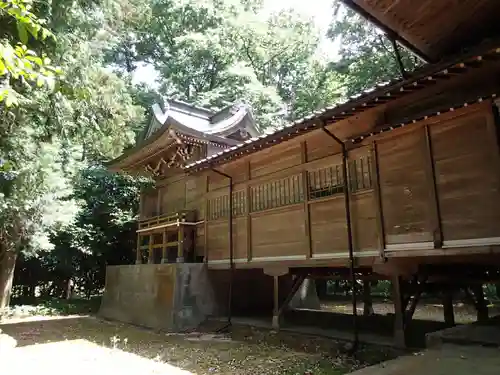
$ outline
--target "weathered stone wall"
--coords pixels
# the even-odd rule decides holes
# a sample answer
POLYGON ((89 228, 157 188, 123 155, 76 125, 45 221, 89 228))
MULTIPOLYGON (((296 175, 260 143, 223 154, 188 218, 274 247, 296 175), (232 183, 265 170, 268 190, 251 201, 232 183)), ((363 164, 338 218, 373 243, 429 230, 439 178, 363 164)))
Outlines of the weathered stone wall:
POLYGON ((214 314, 215 306, 213 294, 207 275, 206 267, 202 264, 143 264, 141 265, 111 266, 107 268, 105 292, 99 314, 103 317, 147 327, 172 331, 178 331, 195 327, 210 315, 214 314))
POLYGON ((178 264, 176 267, 175 290, 173 309, 173 320, 172 325, 174 330, 177 331, 195 327, 205 320, 209 316, 216 314, 216 303, 212 287, 208 278, 206 267, 202 264, 178 264))
MULTIPOLYGON (((137 265, 111 266, 107 268, 105 292, 99 314, 106 318, 156 329, 161 329, 174 332, 194 328, 211 316, 226 316, 228 312, 228 295, 230 280, 230 270, 208 270, 204 264, 143 264, 137 265)), ((234 271, 232 311, 233 315, 247 316, 260 315, 272 316, 273 304, 273 277, 264 274, 261 269, 239 269, 234 271)), ((280 301, 284 300, 291 287, 291 276, 280 276, 280 301)))

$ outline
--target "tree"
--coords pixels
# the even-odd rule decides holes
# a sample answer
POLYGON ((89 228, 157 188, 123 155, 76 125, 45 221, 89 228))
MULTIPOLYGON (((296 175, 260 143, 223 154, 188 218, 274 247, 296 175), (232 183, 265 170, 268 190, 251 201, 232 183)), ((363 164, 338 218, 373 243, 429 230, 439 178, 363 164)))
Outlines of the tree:
POLYGON ((321 71, 326 64, 319 62, 315 55, 320 35, 311 21, 291 10, 269 15, 263 12, 261 1, 248 0, 198 1, 161 0, 145 5, 142 20, 133 19, 134 31, 112 49, 112 62, 117 69, 129 73, 142 63, 151 64, 159 74, 160 91, 165 96, 216 109, 220 109, 239 100, 252 105, 258 124, 261 128, 280 126, 284 122, 316 109, 326 101, 339 96, 335 73, 329 72, 309 87, 317 92, 316 96, 299 91, 305 84, 309 84, 314 73, 321 71), (293 104, 298 97, 301 103, 297 106, 293 104))
MULTIPOLYGON (((3 120, 0 127, 0 309, 8 304, 16 258, 20 252, 35 254, 54 247, 46 233, 71 222, 77 212, 75 205, 65 199, 72 189, 72 183, 77 171, 88 163, 116 156, 134 139, 134 125, 142 122, 143 109, 136 105, 130 89, 130 84, 105 68, 102 41, 95 29, 95 17, 100 13, 92 8, 76 22, 73 16, 79 17, 82 13, 77 3, 61 1, 53 3, 51 8, 40 10, 51 15, 50 21, 57 43, 48 48, 54 61, 58 62, 64 74, 56 81, 53 90, 43 90, 34 85, 26 85, 24 75, 17 77, 9 71, 8 84, 16 87, 16 95, 23 98, 15 108, 0 104, 0 115, 3 120), (74 12, 63 12, 69 5, 74 12), (75 23, 82 27, 71 29, 75 23)), ((16 36, 11 34, 11 39, 15 40, 16 36)))
MULTIPOLYGON (((327 35, 332 39, 341 38, 341 47, 339 53, 342 58, 331 67, 344 76, 347 95, 352 96, 383 82, 402 77, 396 52, 390 39, 380 30, 361 16, 350 9, 344 8, 338 0, 334 4, 335 13, 327 35)), ((406 49, 399 47, 402 63, 406 71, 410 72, 423 63, 418 58, 406 49)))

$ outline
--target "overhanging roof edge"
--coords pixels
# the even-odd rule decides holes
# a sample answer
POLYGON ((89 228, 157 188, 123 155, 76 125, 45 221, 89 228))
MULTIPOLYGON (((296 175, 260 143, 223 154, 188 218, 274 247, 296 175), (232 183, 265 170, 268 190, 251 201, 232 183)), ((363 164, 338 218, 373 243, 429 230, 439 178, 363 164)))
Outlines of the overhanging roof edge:
MULTIPOLYGON (((476 57, 494 53, 500 55, 500 40, 486 45, 482 45, 466 54, 444 62, 426 66, 414 72, 410 78, 395 80, 381 84, 371 89, 366 90, 357 96, 349 98, 346 102, 319 110, 310 115, 300 119, 270 134, 268 134, 243 142, 239 145, 223 151, 209 157, 187 165, 184 169, 189 172, 199 169, 205 169, 215 163, 219 164, 225 161, 230 156, 247 151, 248 154, 258 151, 256 147, 262 143, 276 142, 273 138, 286 137, 305 129, 310 128, 316 128, 317 122, 332 120, 337 116, 344 116, 341 120, 350 117, 356 113, 351 113, 358 107, 366 109, 365 105, 369 102, 375 100, 380 97, 402 89, 406 86, 444 72, 448 69, 470 60, 476 57), (249 149, 255 150, 248 153, 249 149)), ((394 95, 390 100, 394 100, 394 95)), ((262 145, 259 150, 263 148, 262 145)))

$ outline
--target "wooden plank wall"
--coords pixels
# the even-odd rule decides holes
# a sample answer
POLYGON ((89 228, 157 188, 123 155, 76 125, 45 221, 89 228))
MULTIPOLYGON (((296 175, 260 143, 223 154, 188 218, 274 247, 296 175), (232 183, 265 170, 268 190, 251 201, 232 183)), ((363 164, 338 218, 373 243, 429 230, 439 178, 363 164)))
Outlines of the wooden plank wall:
POLYGON ((391 135, 376 140, 375 144, 378 160, 384 241, 387 248, 396 250, 411 249, 465 247, 500 244, 500 163, 497 132, 491 103, 484 103, 469 107, 396 131, 391 135))
MULTIPOLYGON (((500 160, 496 130, 491 103, 485 102, 367 139, 349 151, 349 172, 353 241, 356 256, 376 256, 379 252, 474 246, 500 242, 500 160)), ((281 260, 348 259, 348 249, 340 149, 320 130, 251 155, 229 164, 218 166, 219 170, 234 177, 233 196, 233 226, 234 258, 236 263, 281 260)), ((198 210, 205 222, 198 230, 197 247, 209 262, 227 263, 229 256, 228 226, 229 200, 228 179, 210 171, 198 176, 185 177, 183 181, 172 181, 164 187, 162 206, 171 207, 170 199, 185 202, 186 207, 198 210)), ((144 198, 143 206, 149 205, 144 198)))
POLYGON ((499 195, 500 187, 499 174, 500 168, 494 120, 491 111, 473 111, 470 114, 446 121, 438 125, 430 127, 430 137, 432 142, 433 158, 435 166, 437 189, 444 244, 457 244, 456 240, 464 240, 476 238, 483 239, 500 237, 500 202, 499 195))

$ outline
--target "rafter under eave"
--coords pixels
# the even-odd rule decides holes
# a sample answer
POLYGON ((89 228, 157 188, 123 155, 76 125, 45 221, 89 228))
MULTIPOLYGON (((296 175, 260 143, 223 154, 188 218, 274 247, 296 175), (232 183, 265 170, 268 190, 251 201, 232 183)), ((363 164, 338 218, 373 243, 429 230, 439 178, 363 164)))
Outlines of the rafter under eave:
POLYGON ((360 15, 375 26, 381 30, 386 33, 389 39, 397 41, 401 45, 406 48, 414 54, 424 62, 427 63, 432 63, 436 62, 436 60, 427 55, 425 52, 417 48, 393 29, 384 24, 378 19, 365 10, 352 0, 340 0, 344 5, 360 15))

